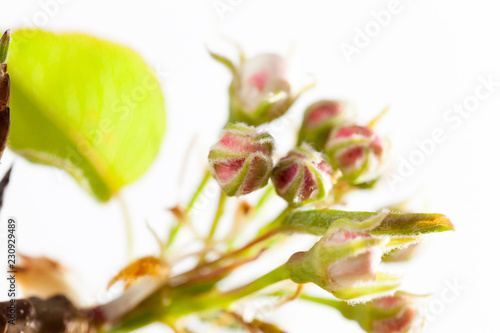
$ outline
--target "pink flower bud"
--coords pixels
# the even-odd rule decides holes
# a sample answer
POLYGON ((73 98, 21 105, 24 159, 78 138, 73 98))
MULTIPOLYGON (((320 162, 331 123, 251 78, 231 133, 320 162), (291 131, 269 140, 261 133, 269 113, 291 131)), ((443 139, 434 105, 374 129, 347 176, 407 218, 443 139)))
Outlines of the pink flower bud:
POLYGON ((400 292, 398 292, 394 295, 380 298, 372 301, 370 305, 372 309, 371 312, 377 312, 379 315, 375 318, 373 318, 370 324, 372 333, 400 333, 409 332, 411 328, 421 326, 422 318, 419 314, 414 304, 413 300, 416 296, 400 292))
POLYGON ((243 62, 235 71, 233 81, 230 88, 230 121, 237 122, 244 122, 248 124, 257 126, 263 123, 268 122, 279 117, 285 113, 294 101, 295 97, 291 95, 290 85, 287 77, 288 71, 288 65, 286 59, 276 54, 262 54, 243 62))
POLYGON ((323 199, 332 187, 331 177, 332 171, 330 166, 319 153, 315 151, 307 144, 303 144, 300 148, 295 148, 279 161, 273 170, 271 177, 277 193, 291 204, 298 205, 323 199))
POLYGON ((349 110, 353 107, 348 103, 343 101, 323 100, 310 105, 305 111, 303 120, 299 135, 299 143, 306 142, 312 145, 316 150, 320 151, 324 149, 324 145, 331 131, 345 121, 348 116, 353 112, 349 110))
MULTIPOLYGON (((345 300, 361 300, 365 301, 381 294, 390 292, 399 286, 400 278, 394 275, 377 271, 377 266, 381 262, 381 258, 391 240, 389 236, 372 236, 369 232, 380 225, 386 218, 390 214, 388 210, 383 210, 376 215, 360 220, 353 220, 343 217, 336 219, 324 235, 312 248, 305 252, 297 252, 290 258, 286 265, 290 278, 293 282, 301 284, 311 282, 328 291, 338 298, 345 300)), ((316 215, 308 218, 318 220, 314 223, 332 223, 316 215)))
POLYGON ((372 324, 372 333, 403 333, 407 332, 413 325, 413 323, 417 316, 417 312, 411 307, 404 307, 396 316, 389 318, 374 320, 372 324))
POLYGON ((385 150, 385 144, 383 140, 373 132, 371 128, 363 126, 349 126, 340 128, 332 133, 327 141, 325 149, 330 159, 332 166, 341 170, 344 178, 354 185, 372 182, 376 180, 380 175, 380 170, 385 150))
POLYGON ((365 331, 371 333, 407 333, 420 331, 424 323, 424 317, 418 312, 415 300, 418 296, 406 293, 398 290, 394 295, 376 299, 363 303, 359 303, 352 305, 337 301, 332 301, 332 305, 340 311, 346 318, 356 320, 365 331))
MULTIPOLYGON (((361 282, 375 281, 378 264, 381 262, 382 250, 378 245, 373 247, 367 247, 361 252, 340 260, 336 260, 330 263, 327 267, 327 276, 331 283, 338 287, 342 288, 349 287, 361 282)), ((324 246, 333 246, 342 245, 359 240, 372 239, 371 235, 363 231, 357 231, 345 229, 340 229, 329 236, 324 242, 324 246)))
POLYGON ((219 184, 227 196, 235 196, 247 194, 267 185, 273 166, 272 155, 274 148, 274 139, 267 133, 260 133, 253 127, 248 126, 241 123, 227 125, 223 131, 219 140, 215 145, 211 147, 208 158, 209 162, 209 169, 212 175, 219 184))

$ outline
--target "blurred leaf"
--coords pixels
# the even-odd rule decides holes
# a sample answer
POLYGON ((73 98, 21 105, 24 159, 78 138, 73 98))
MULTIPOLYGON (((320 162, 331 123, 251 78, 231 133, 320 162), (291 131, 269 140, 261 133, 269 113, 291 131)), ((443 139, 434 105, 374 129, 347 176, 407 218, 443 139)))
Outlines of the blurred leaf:
POLYGON ((165 117, 164 100, 158 80, 140 56, 129 48, 82 34, 55 34, 37 30, 19 30, 13 34, 9 58, 9 68, 12 81, 12 94, 11 98, 12 124, 9 146, 20 155, 33 162, 56 166, 67 171, 88 191, 100 200, 106 201, 123 186, 136 180, 146 171, 158 153, 165 129, 165 117))
MULTIPOLYGON (((454 230, 453 225, 446 216, 439 214, 403 213, 390 213, 381 223, 380 225, 370 231, 371 234, 378 235, 386 235, 396 237, 418 236, 422 234, 452 230, 454 230)), ((344 218, 357 222, 364 221, 378 214, 373 212, 354 212, 335 210, 298 210, 289 214, 284 220, 280 221, 280 226, 291 231, 309 233, 317 235, 322 235, 338 220, 344 218)))

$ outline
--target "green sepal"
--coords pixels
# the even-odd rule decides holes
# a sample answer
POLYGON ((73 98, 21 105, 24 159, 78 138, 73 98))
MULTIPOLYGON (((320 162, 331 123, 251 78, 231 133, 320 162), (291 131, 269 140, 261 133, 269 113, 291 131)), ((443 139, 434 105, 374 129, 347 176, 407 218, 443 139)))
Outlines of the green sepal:
POLYGON ((236 74, 237 72, 236 67, 233 62, 226 57, 223 56, 210 51, 209 52, 210 56, 215 60, 227 67, 233 74, 236 74))
POLYGON ((283 91, 278 91, 268 98, 261 101, 255 110, 246 111, 242 108, 239 101, 234 88, 234 83, 232 83, 229 88, 230 102, 230 109, 229 122, 243 122, 249 125, 258 126, 262 124, 273 120, 283 115, 295 101, 295 99, 291 98, 287 92, 283 91), (270 112, 272 108, 276 109, 270 112))
POLYGON ((372 282, 364 283, 358 286, 347 288, 342 289, 332 294, 339 299, 346 300, 356 300, 356 302, 361 302, 365 299, 369 299, 389 293, 397 288, 401 285, 401 278, 396 275, 380 272, 378 272, 376 276, 376 280, 372 282))
POLYGON ((385 247, 384 250, 384 254, 388 254, 389 252, 398 250, 403 249, 404 249, 410 245, 415 244, 416 244, 422 239, 419 237, 392 237, 388 243, 385 247))

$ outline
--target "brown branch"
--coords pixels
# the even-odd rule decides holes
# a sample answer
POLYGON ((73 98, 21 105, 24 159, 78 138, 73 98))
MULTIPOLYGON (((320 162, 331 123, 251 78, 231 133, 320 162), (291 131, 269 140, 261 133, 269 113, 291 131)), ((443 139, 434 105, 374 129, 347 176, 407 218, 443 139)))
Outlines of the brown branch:
POLYGON ((86 314, 80 311, 64 296, 58 295, 45 300, 36 297, 32 297, 27 299, 20 299, 13 301, 0 302, 0 332, 5 333, 17 333, 21 332, 28 333, 95 333, 97 330, 93 323, 93 319, 86 314))
POLYGON ((4 197, 5 191, 9 183, 10 179, 11 172, 12 170, 12 165, 0 181, 0 211, 3 206, 4 197))
MULTIPOLYGON (((10 128, 10 91, 11 93, 10 84, 10 78, 7 72, 7 64, 3 62, 0 66, 0 158, 1 158, 6 147, 10 128)), ((7 35, 3 34, 2 39, 7 35)), ((10 34, 9 36, 6 38, 10 38, 10 34)), ((8 34, 8 32, 5 33, 8 34)))

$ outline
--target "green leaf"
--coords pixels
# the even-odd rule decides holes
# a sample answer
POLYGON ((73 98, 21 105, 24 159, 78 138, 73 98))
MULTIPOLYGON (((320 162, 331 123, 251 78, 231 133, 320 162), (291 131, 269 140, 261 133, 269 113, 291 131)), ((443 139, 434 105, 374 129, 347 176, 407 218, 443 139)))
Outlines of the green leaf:
POLYGON ((67 171, 88 191, 100 200, 107 201, 125 185, 137 180, 148 168, 157 154, 165 131, 166 118, 163 95, 158 80, 140 56, 129 48, 82 34, 56 34, 38 30, 20 30, 14 32, 9 57, 9 67, 12 84, 11 100, 12 124, 9 145, 15 152, 33 162, 56 166, 67 171))
POLYGON ((10 30, 7 30, 2 36, 0 39, 0 64, 2 64, 6 62, 8 55, 11 38, 10 30))
MULTIPOLYGON (((453 225, 446 216, 439 214, 390 213, 378 226, 370 231, 371 234, 378 235, 386 235, 394 237, 398 237, 417 236, 422 234, 452 230, 454 230, 453 225)), ((337 210, 298 210, 291 213, 284 219, 280 221, 280 225, 275 227, 279 227, 294 232, 300 232, 318 235, 324 235, 327 230, 337 221, 343 222, 341 219, 348 219, 358 223, 364 221, 378 214, 373 212, 352 212, 337 210)))

